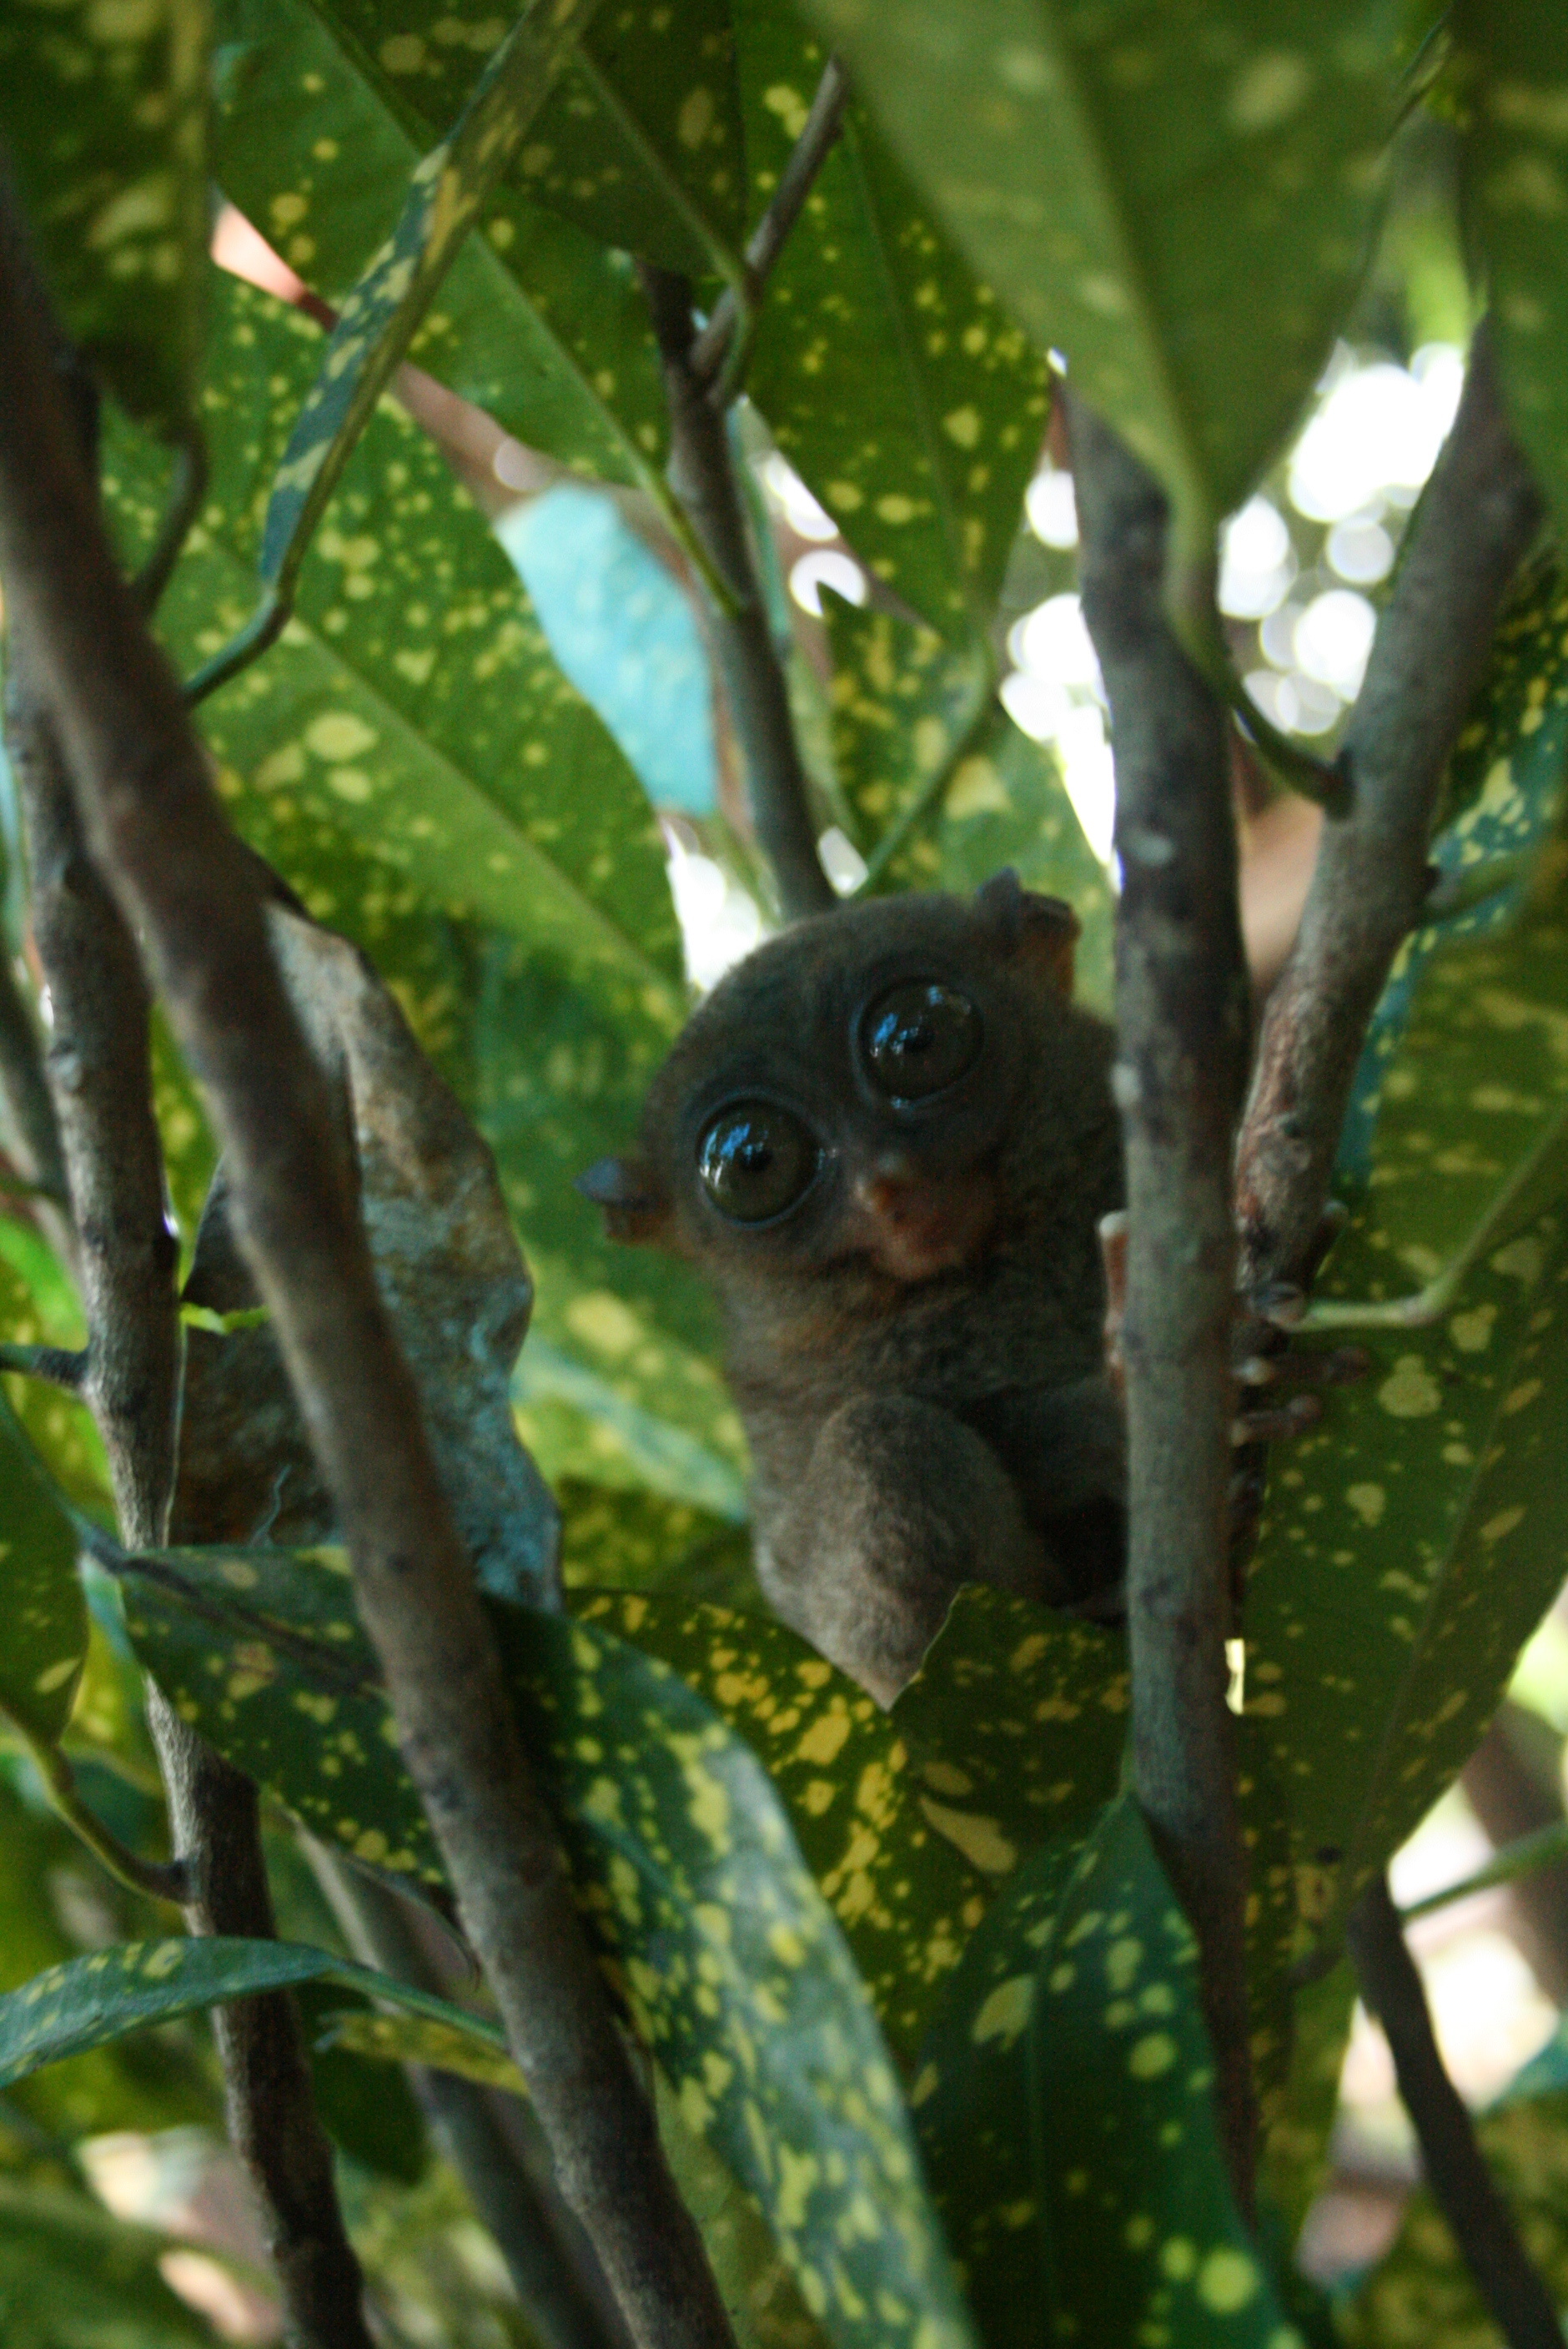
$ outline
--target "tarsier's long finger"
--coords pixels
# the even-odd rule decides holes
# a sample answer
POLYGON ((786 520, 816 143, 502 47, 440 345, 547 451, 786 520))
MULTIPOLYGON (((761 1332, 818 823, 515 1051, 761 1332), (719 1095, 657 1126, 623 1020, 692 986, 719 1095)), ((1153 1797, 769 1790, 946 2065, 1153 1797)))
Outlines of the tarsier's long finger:
POLYGON ((1319 1422, 1324 1406, 1315 1395, 1298 1393, 1276 1408, 1241 1412, 1232 1422, 1232 1443, 1238 1447, 1291 1439, 1319 1422))

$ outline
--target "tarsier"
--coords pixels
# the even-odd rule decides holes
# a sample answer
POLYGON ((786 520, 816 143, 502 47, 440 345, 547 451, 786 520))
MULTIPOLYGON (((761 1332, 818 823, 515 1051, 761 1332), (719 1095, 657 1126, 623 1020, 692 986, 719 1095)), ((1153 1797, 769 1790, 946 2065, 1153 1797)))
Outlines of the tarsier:
POLYGON ((1123 1412, 1104 1362, 1105 1288, 1098 1226, 1122 1200, 1121 1145, 1109 1089, 1113 1032, 1070 1000, 1077 919, 1061 902, 1025 892, 1007 872, 966 901, 939 895, 848 905, 775 937, 727 975, 690 1019, 650 1089, 636 1156, 602 1161, 581 1180, 615 1237, 665 1246, 695 1265, 717 1289, 727 1319, 727 1377, 752 1449, 756 1567, 775 1610, 886 1705, 915 1671, 960 1582, 978 1579, 1051 1603, 1083 1603, 1119 1582, 1125 1551, 1123 1412))

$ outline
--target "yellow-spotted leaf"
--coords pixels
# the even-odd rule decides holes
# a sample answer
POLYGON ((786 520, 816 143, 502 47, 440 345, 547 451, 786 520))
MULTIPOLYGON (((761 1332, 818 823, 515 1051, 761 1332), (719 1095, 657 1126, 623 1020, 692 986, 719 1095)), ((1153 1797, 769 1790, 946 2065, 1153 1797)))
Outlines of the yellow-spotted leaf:
POLYGON ((88 1633, 86 1602, 77 1571, 77 1537, 61 1495, 45 1472, 7 1403, 0 1399, 0 1710, 28 1736, 50 1744, 57 1740, 70 1715, 87 1652, 88 1633))
POLYGON ((1048 1844, 1019 1875, 981 1929, 929 2034, 913 2092, 921 2141, 988 2349, 1011 2349, 1052 2337, 1112 2342, 1165 2339, 1189 2349, 1280 2349, 1297 2339, 1230 2196, 1212 2100, 1212 2062, 1197 2001, 1196 1949, 1130 1796, 1119 1797, 1088 1831, 1048 1844))
MULTIPOLYGON (((730 27, 725 0, 684 0, 680 9, 604 9, 585 30, 511 170, 512 185, 601 243, 687 272, 712 273, 717 253, 728 259, 742 230, 743 182, 730 27)), ((356 48, 393 110, 428 124, 434 135, 457 116, 483 61, 501 39, 505 21, 492 11, 433 18, 420 0, 325 0, 321 15, 338 40, 356 48)))
POLYGON ((1319 1319, 1351 1322, 1373 1358, 1369 1377, 1334 1397, 1322 1424, 1277 1460, 1247 1608, 1247 1710, 1266 1735, 1289 1804, 1305 1924, 1336 1919, 1370 1869, 1381 1867, 1463 1762, 1504 1689, 1515 1656, 1560 1587, 1568 1554, 1568 1465, 1559 1435, 1568 1345, 1568 901, 1556 838, 1568 727, 1568 666, 1562 647, 1568 596, 1552 570, 1527 580, 1501 636, 1492 676, 1454 761, 1449 818, 1434 846, 1436 916, 1408 941, 1376 1018, 1356 1084, 1336 1178, 1351 1216, 1318 1285, 1319 1319))
MULTIPOLYGON (((708 1704, 665 1666, 596 1626, 497 1607, 491 1609, 527 1749, 562 1828, 581 1906, 642 2038, 668 2074, 686 2126, 711 2145, 763 2208, 807 2306, 836 2343, 965 2344, 972 2339, 922 2183, 898 2082, 840 1930, 801 1859, 783 1806, 758 1761, 708 1704)), ((341 1560, 326 1554, 169 1551, 130 1563, 126 1619, 140 1655, 183 1716, 320 1835, 416 1883, 438 1872, 432 1844, 397 1754, 341 1560)))
POLYGON ((958 10, 939 0, 809 0, 808 12, 826 37, 840 47, 903 159, 977 269, 995 285, 1041 347, 1064 353, 1075 385, 1164 480, 1197 543, 1243 499, 1282 442, 1321 367, 1361 268, 1377 201, 1381 152, 1393 123, 1401 10, 1383 0, 1209 0, 1190 10, 1073 8, 1057 0, 976 0, 958 10))
MULTIPOLYGON (((645 307, 624 259, 503 182, 490 191, 481 229, 459 248, 408 356, 526 442, 576 469, 618 480, 640 479, 665 443, 665 409, 645 307)), ((413 169, 459 110, 422 111, 424 91, 447 60, 431 27, 421 37, 424 71, 393 73, 353 38, 339 16, 302 0, 225 0, 220 10, 214 166, 223 190, 310 285, 334 303, 351 291, 397 218, 413 169)), ((505 25, 492 15, 472 29, 499 37, 505 25)), ((477 71, 476 49, 458 44, 460 64, 477 71)), ((531 136, 521 150, 523 161, 541 142, 531 136)))
POLYGON ((591 20, 600 0, 532 0, 490 59, 450 133, 418 163, 398 223, 346 299, 315 383, 300 410, 274 480, 263 533, 259 569, 264 585, 279 602, 290 602, 300 563, 356 442, 433 300, 452 259, 558 79, 576 38, 591 20))
MULTIPOLYGON (((507 1198, 537 1277, 540 1302, 519 1375, 534 1444, 546 1473, 616 1474, 733 1516, 744 1511, 743 1443, 717 1369, 713 1310, 689 1274, 656 1251, 614 1248, 573 1177, 634 1132, 644 1091, 681 1017, 680 950, 656 829, 645 798, 603 727, 561 677, 515 574, 426 438, 388 407, 368 424, 302 576, 295 619, 265 660, 201 706, 229 815, 320 917, 369 952, 429 1053, 496 1151, 507 1198)), ((217 279, 205 409, 214 471, 201 523, 178 565, 159 617, 166 643, 189 672, 244 622, 265 483, 322 348, 310 322, 253 289, 217 279)), ((131 560, 146 546, 164 499, 156 451, 124 429, 109 437, 106 491, 131 560)), ((181 1195, 189 1215, 205 1148, 186 1101, 181 1195)))
POLYGON ((1491 322, 1511 421, 1556 512, 1560 532, 1568 517, 1568 286, 1562 263, 1562 218, 1568 210, 1568 19, 1552 0, 1468 0, 1456 12, 1455 28, 1467 98, 1467 130, 1461 150, 1470 221, 1479 233, 1491 299, 1491 322))
POLYGON ((244 1996, 313 1982, 329 1982, 363 1995, 393 2002, 504 2049, 500 2024, 427 1992, 314 1947, 213 1936, 119 1944, 51 1968, 0 1998, 0 2088, 67 2057, 107 2044, 129 2033, 244 1996))
POLYGON ((0 137, 19 187, 49 291, 66 330, 129 409, 165 429, 176 428, 191 413, 200 351, 208 211, 206 117, 209 24, 202 0, 141 0, 129 7, 84 0, 16 0, 0 12, 0 137))
POLYGON ((1023 1853, 1095 1810, 1116 1792, 1130 1702, 1123 1635, 1045 1609, 982 1585, 961 1588, 918 1676, 894 1704, 892 1719, 913 1747, 923 1784, 923 1806, 929 1820, 994 1881, 1007 1874, 1023 1853))
MULTIPOLYGON (((747 385, 779 443, 874 574, 944 636, 961 640, 982 632, 992 616, 1046 427, 1047 363, 930 211, 923 184, 908 177, 868 111, 851 99, 835 148, 826 160, 768 285, 747 385)), ((828 53, 791 8, 766 0, 739 0, 736 20, 750 181, 758 211, 768 202, 800 131, 828 53)))
POLYGON ((926 1782, 946 1786, 954 1767, 932 1759, 923 1769, 903 1731, 855 1684, 822 1660, 796 1634, 766 1616, 690 1601, 674 1594, 578 1594, 573 1604, 581 1619, 603 1624, 671 1666, 751 1746, 788 1810, 801 1854, 844 1932, 873 2007, 895 2053, 913 2054, 939 1987, 955 1966, 995 1889, 999 1857, 975 1829, 985 1867, 965 1849, 965 1829, 926 1782))
MULTIPOLYGON (((653 2084, 661 2141, 682 2199, 696 2222, 741 2349, 807 2349, 829 2338, 808 2313, 786 2263, 754 2202, 704 2138, 691 2131, 682 2116, 680 2101, 660 2066, 653 2065, 653 2084)), ((467 2033, 415 2015, 376 2013, 361 2010, 330 2016, 324 2035, 330 2047, 384 2061, 425 2064, 523 2097, 527 2085, 509 2057, 467 2033)))
POLYGON ((562 1518, 562 1576, 565 1586, 590 1591, 665 1592, 760 1614, 766 1611, 752 1564, 749 1532, 744 1524, 647 1490, 620 1490, 600 1484, 569 1480, 556 1486, 562 1518))
POLYGON ((830 706, 835 771, 878 887, 971 890, 1010 864, 1026 887, 1065 898, 1078 913, 1083 931, 1078 949, 1076 988, 1078 999, 1103 1011, 1111 1004, 1111 900, 1107 879, 1068 796, 1054 752, 1023 734, 994 696, 987 662, 976 652, 954 652, 934 632, 829 596, 824 605, 835 664, 830 706))

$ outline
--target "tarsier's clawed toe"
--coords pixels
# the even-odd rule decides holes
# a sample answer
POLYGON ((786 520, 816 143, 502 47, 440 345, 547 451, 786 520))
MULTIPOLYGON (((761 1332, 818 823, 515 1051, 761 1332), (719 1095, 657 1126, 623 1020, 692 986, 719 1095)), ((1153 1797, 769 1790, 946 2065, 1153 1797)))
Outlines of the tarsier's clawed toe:
MULTIPOLYGON (((1247 1397, 1232 1423, 1232 1441, 1238 1448, 1291 1439, 1318 1423, 1324 1405, 1313 1390, 1353 1383, 1367 1375, 1371 1360, 1362 1348, 1344 1347, 1316 1354, 1292 1350, 1288 1336, 1306 1313, 1307 1291, 1293 1284, 1275 1283, 1238 1301, 1234 1334, 1234 1375, 1247 1397), (1252 1399, 1266 1392, 1267 1402, 1252 1399)), ((1124 1210, 1101 1217, 1099 1229, 1107 1299, 1104 1330, 1105 1369, 1119 1393, 1126 1386, 1123 1340, 1126 1307, 1129 1222, 1124 1210)), ((1315 1247, 1315 1268, 1344 1218, 1329 1211, 1320 1223, 1320 1246, 1315 1247)))

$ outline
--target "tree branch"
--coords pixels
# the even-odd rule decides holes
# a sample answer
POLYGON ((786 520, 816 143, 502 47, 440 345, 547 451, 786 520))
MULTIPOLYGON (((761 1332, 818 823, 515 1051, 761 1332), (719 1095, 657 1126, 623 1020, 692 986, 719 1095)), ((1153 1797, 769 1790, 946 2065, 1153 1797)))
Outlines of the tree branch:
POLYGON ((1168 512, 1159 487, 1106 426, 1074 399, 1068 416, 1080 526, 1082 605, 1109 691, 1117 785, 1116 842, 1124 876, 1117 920, 1118 1091, 1127 1151, 1129 1236, 1124 1349, 1130 1444, 1129 1623, 1131 1647, 1133 1783, 1166 1867, 1200 1942, 1203 2005, 1216 2059, 1220 2113, 1237 2201, 1250 2212, 1256 2127, 1250 2064, 1243 1941, 1246 1860, 1236 1812, 1223 1642, 1229 1628, 1226 1524, 1234 1388, 1229 1361, 1235 1252, 1231 1198, 1232 1143, 1246 1070, 1247 986, 1239 925, 1225 715, 1181 650, 1166 622, 1162 600, 1168 512))
MULTIPOLYGON (((744 259, 748 302, 755 304, 802 210, 810 190, 840 134, 850 87, 836 56, 828 58, 806 120, 768 206, 747 245, 744 259)), ((734 291, 727 286, 691 347, 691 369, 696 380, 706 390, 720 386, 718 405, 727 406, 745 361, 748 336, 734 291)))
POLYGON ((1420 916, 1429 887, 1428 848, 1441 777, 1483 670, 1506 590, 1543 516, 1542 501, 1507 427, 1485 322, 1475 336, 1461 407, 1419 508, 1340 754, 1353 790, 1349 813, 1326 818, 1296 944, 1269 1001, 1238 1156, 1237 1185, 1243 1288, 1253 1295, 1274 1282, 1300 1282, 1326 1200, 1345 1112, 1367 1024, 1398 947, 1420 916))
MULTIPOLYGON (((132 936, 88 855, 60 751, 43 639, 26 595, 8 601, 11 629, 9 740, 29 849, 34 938, 55 1014, 47 1061, 77 1239, 78 1268, 89 1339, 77 1391, 90 1406, 103 1439, 122 1536, 132 1550, 163 1542, 174 1475, 180 1360, 175 1242, 165 1215, 162 1154, 151 1107, 149 1000, 132 936)), ((256 2184, 292 2336, 303 2349, 372 2349, 360 2309, 361 2274, 337 2206, 330 2147, 315 2114, 308 2064, 293 2002, 279 1993, 222 2007, 214 2015, 231 2136, 256 2184)), ((274 1931, 253 1785, 208 1751, 156 1690, 149 1691, 149 1720, 167 1793, 177 1876, 190 1930, 270 1939, 274 1931)), ((68 465, 75 499, 98 525, 96 497, 72 442, 60 434, 56 460, 68 465)), ((25 282, 15 268, 6 273, 7 291, 25 282)))
POLYGON ((772 871, 786 920, 828 911, 838 902, 820 864, 783 669, 773 638, 748 543, 725 418, 695 371, 691 289, 686 277, 641 262, 637 264, 661 354, 671 433, 668 481, 730 603, 727 609, 707 607, 710 638, 746 768, 748 803, 758 842, 772 871))
POLYGON ((488 1622, 437 1475, 414 1387, 378 1295, 325 1081, 298 1030, 273 959, 250 861, 222 822, 178 688, 115 568, 96 506, 55 400, 31 304, 13 265, 0 272, 0 558, 8 609, 36 651, 40 684, 64 750, 94 859, 139 936, 176 1037, 201 1088, 230 1171, 239 1237, 270 1314, 350 1553, 360 1609, 381 1664, 407 1760, 448 1865, 467 1934, 482 1961, 552 2150, 563 2193, 593 2240, 637 2341, 654 2349, 731 2349, 731 2332, 694 2226, 665 2168, 650 2107, 636 2081, 573 1904, 553 1825, 524 1758, 488 1622))
POLYGON ((1563 2333, 1553 2299, 1528 2258, 1478 2145, 1470 2116, 1445 2071, 1433 2033, 1424 1989, 1385 1879, 1380 1876, 1367 1889, 1351 1915, 1346 1936, 1364 2001, 1381 2022, 1393 2054, 1399 2093, 1417 2133, 1428 2183, 1454 2235, 1473 2280, 1511 2349, 1562 2349, 1563 2333))

